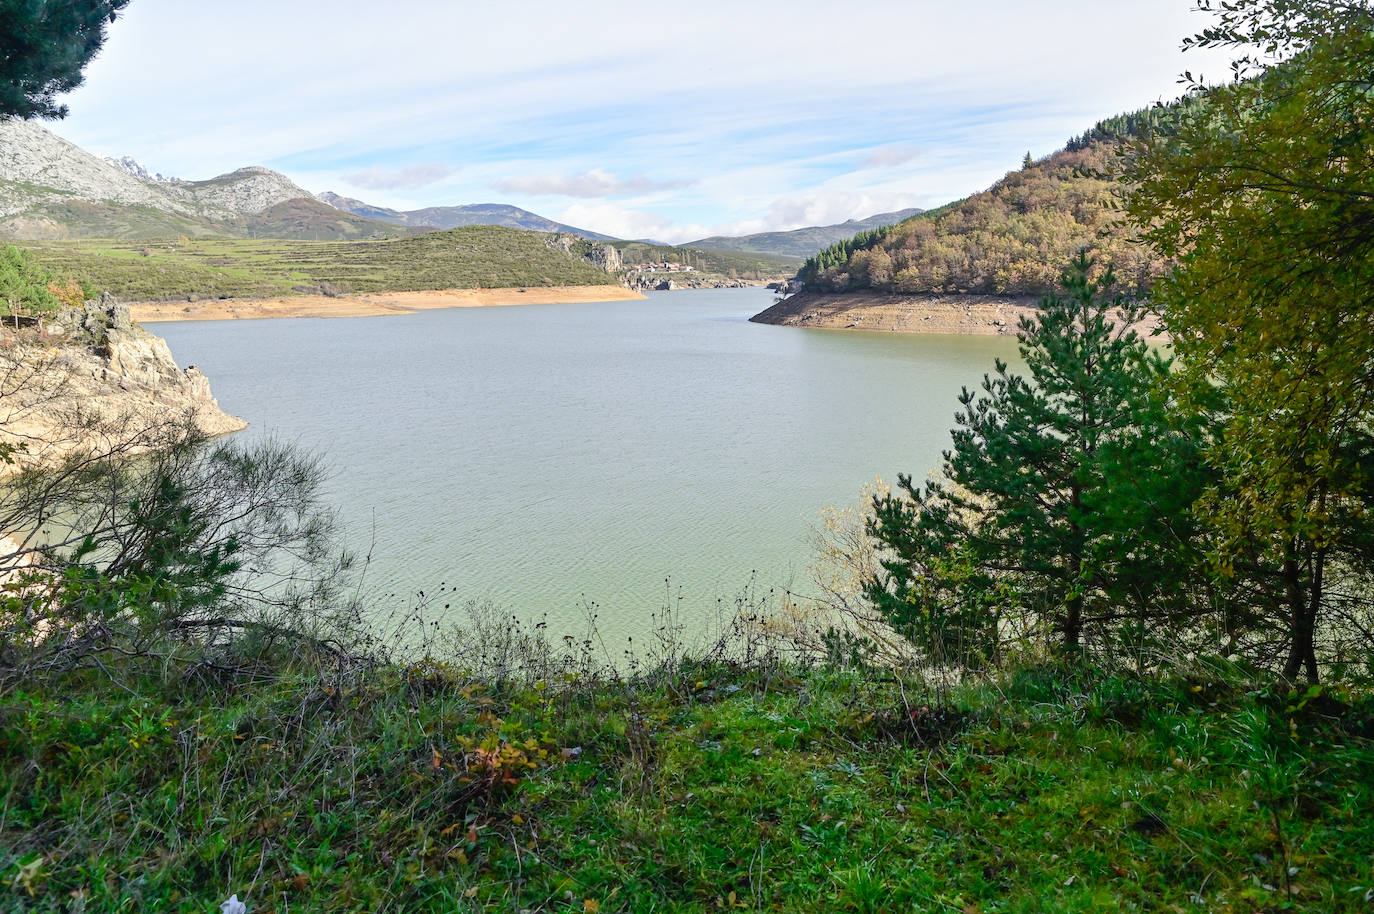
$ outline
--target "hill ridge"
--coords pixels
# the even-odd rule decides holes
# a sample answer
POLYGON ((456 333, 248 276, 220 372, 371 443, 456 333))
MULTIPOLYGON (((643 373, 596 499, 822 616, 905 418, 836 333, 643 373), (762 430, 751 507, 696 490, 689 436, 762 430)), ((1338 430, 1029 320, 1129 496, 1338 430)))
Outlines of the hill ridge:
POLYGON ((494 225, 550 233, 568 233, 591 241, 616 241, 615 237, 561 223, 509 204, 483 203, 449 206, 438 206, 402 211, 378 206, 327 191, 317 196, 320 200, 335 208, 355 215, 388 223, 420 229, 446 230, 471 225, 494 225))
POLYGON ((762 232, 739 236, 713 236, 689 243, 693 247, 764 254, 778 254, 805 258, 813 255, 828 246, 865 230, 900 223, 925 211, 919 208, 910 208, 824 226, 809 226, 783 231, 762 232))

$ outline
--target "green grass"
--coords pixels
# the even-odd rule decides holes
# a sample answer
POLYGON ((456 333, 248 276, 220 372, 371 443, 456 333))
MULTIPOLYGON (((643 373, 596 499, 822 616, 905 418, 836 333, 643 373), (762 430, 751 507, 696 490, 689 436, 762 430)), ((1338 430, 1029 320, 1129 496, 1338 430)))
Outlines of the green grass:
POLYGON ((74 278, 128 300, 156 301, 272 297, 304 293, 400 291, 433 289, 612 284, 614 278, 586 262, 549 247, 540 234, 493 226, 475 226, 390 240, 335 242, 187 238, 175 241, 116 241, 26 242, 18 245, 31 252, 36 261, 57 276, 74 278))
POLYGON ((118 688, 102 673, 71 674, 6 695, 0 709, 0 910, 207 911, 235 892, 253 911, 798 911, 1368 911, 1374 870, 1374 700, 1329 689, 1307 697, 1208 677, 1159 681, 1034 672, 938 695, 884 673, 773 667, 702 666, 630 684, 549 683, 521 689, 468 678, 439 663, 345 677, 289 676, 265 683, 157 676, 114 667, 118 688))

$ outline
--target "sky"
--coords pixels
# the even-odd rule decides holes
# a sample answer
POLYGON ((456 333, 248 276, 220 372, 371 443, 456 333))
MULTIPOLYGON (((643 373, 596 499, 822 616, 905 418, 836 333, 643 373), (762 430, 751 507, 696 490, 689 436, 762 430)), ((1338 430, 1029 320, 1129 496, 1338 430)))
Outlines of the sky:
POLYGON ((1190 0, 963 0, 826 0, 702 0, 689 4, 545 0, 236 0, 228 4, 164 0, 133 0, 87 71, 86 85, 65 97, 71 115, 49 129, 98 155, 131 155, 154 172, 199 180, 249 165, 274 167, 311 192, 329 191, 397 209, 476 203, 510 203, 569 224, 620 237, 681 241, 838 222, 913 206, 932 207, 983 189, 1031 155, 1047 155, 1104 117, 1176 97, 1182 71, 1225 77, 1225 59, 1180 52, 1181 40, 1208 24, 1190 0))

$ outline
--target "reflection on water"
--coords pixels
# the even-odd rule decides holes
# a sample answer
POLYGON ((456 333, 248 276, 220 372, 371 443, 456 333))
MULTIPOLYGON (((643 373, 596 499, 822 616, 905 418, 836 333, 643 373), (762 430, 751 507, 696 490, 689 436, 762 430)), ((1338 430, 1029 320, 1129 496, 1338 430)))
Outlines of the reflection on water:
POLYGON ((800 330, 750 324, 745 319, 772 301, 762 289, 656 293, 648 301, 433 311, 401 316, 339 320, 234 321, 159 325, 181 364, 195 363, 208 373, 221 406, 253 423, 244 436, 277 435, 323 454, 335 473, 329 488, 356 549, 372 555, 365 589, 390 608, 423 588, 491 599, 526 618, 547 617, 553 631, 581 631, 584 604, 596 603, 601 628, 610 638, 647 631, 650 613, 681 593, 684 619, 712 614, 718 597, 730 601, 756 576, 758 587, 806 586, 809 530, 824 505, 853 503, 865 482, 906 471, 921 477, 936 465, 947 438, 960 387, 976 385, 997 357, 1015 357, 1014 340, 1003 337, 929 337, 800 330))

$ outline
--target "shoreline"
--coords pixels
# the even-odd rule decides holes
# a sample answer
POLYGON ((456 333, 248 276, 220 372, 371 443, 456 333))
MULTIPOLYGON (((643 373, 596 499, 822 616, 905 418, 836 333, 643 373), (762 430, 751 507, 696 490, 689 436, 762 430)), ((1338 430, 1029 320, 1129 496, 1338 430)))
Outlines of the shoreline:
MULTIPOLYGON (((820 293, 803 291, 781 300, 749 319, 755 323, 818 329, 875 331, 917 334, 1015 335, 1021 317, 1032 317, 1039 312, 1039 296, 955 294, 903 294, 875 292, 820 293)), ((1137 330, 1147 337, 1159 326, 1153 315, 1137 324, 1137 330)))
POLYGON ((265 299, 230 299, 196 302, 129 302, 133 318, 140 323, 250 319, 299 318, 346 318, 408 314, 424 310, 545 304, 564 304, 640 300, 647 299, 644 294, 616 285, 599 286, 533 287, 493 289, 459 289, 364 293, 335 297, 304 295, 265 299))

